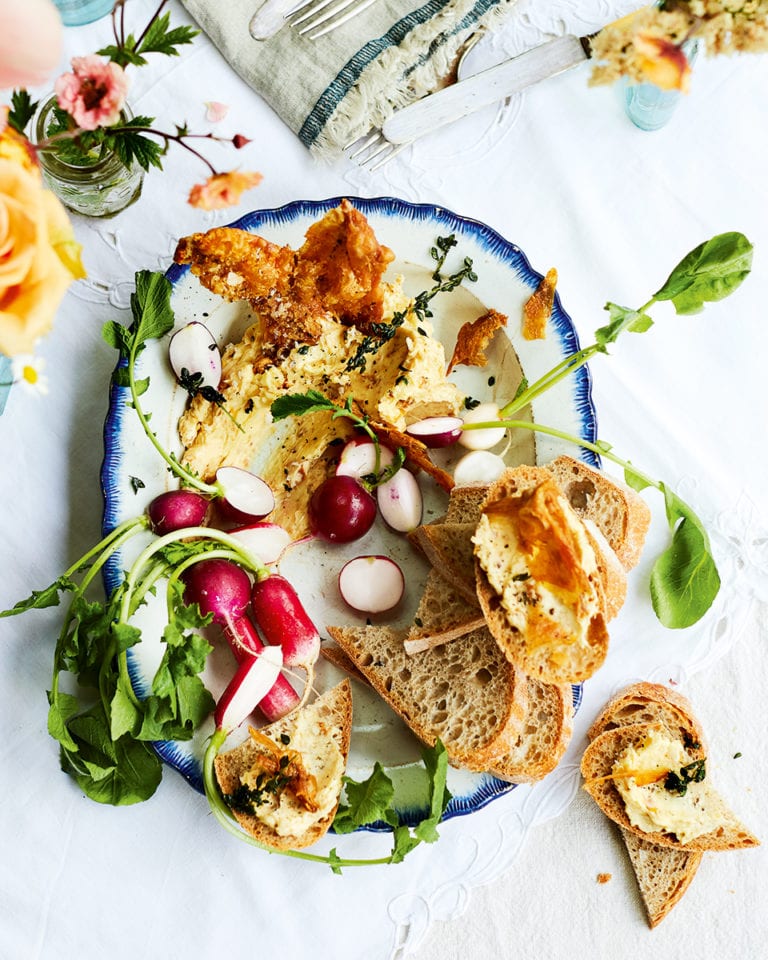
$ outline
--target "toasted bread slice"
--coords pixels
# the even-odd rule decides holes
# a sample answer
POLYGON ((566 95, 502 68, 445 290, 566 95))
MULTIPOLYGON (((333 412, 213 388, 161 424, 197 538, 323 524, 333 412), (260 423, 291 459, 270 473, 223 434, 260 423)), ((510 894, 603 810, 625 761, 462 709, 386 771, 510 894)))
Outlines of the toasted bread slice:
POLYGON ((583 524, 566 501, 549 471, 543 468, 523 466, 509 469, 489 488, 481 519, 474 537, 476 590, 488 627, 509 660, 524 672, 544 682, 558 684, 584 681, 598 669, 607 654, 609 637, 606 626, 606 601, 597 556, 583 524), (530 556, 520 547, 521 502, 539 525, 545 539, 537 538, 530 556), (545 564, 540 575, 533 567, 532 558, 538 555, 545 564))
POLYGON ((487 492, 487 485, 465 485, 454 487, 451 492, 447 511, 445 517, 445 523, 469 523, 476 524, 479 519, 487 492))
POLYGON ((649 508, 641 496, 628 486, 568 456, 561 456, 547 465, 575 512, 582 518, 587 517, 596 523, 626 570, 634 567, 638 562, 650 523, 651 516, 649 508))
MULTIPOLYGON (((233 807, 233 813, 243 829, 265 846, 280 849, 296 849, 312 845, 325 834, 333 822, 342 786, 342 776, 348 756, 352 722, 352 702, 350 681, 346 679, 312 702, 282 719, 260 729, 257 733, 276 743, 276 749, 283 754, 294 748, 300 753, 306 772, 317 778, 322 788, 326 778, 330 806, 321 818, 305 827, 301 817, 301 805, 287 789, 265 793, 262 816, 233 807), (299 746, 305 739, 312 742, 312 749, 300 750, 299 746), (283 743, 285 738, 295 741, 298 746, 283 743), (308 732, 298 735, 299 723, 308 732), (303 829, 293 832, 293 825, 302 824, 303 829), (337 765, 339 753, 343 762, 339 771, 337 765), (265 822, 265 815, 271 822, 265 822)), ((269 756, 269 750, 250 738, 232 750, 218 755, 215 760, 216 777, 223 795, 232 796, 242 785, 242 778, 258 764, 260 756, 269 756)))
MULTIPOLYGON (((690 885, 700 865, 703 855, 701 851, 678 850, 656 844, 619 827, 634 871, 650 927, 656 927, 680 900, 690 885)), ((640 682, 625 688, 608 702, 587 732, 588 739, 593 740, 605 731, 633 723, 652 723, 661 721, 685 743, 692 748, 698 743, 704 749, 704 734, 688 700, 676 691, 658 684, 640 682)))
POLYGON ((509 664, 486 629, 482 628, 446 644, 429 649, 415 656, 406 655, 403 646, 406 631, 380 626, 350 627, 330 626, 327 631, 381 696, 422 741, 430 745, 439 737, 445 746, 450 760, 454 765, 477 771, 486 771, 494 759, 509 753, 517 739, 526 713, 528 693, 527 679, 509 664))
POLYGON ((452 523, 445 522, 438 524, 430 524, 421 526, 408 535, 410 541, 422 551, 431 565, 445 580, 449 582, 468 604, 477 604, 477 597, 475 589, 475 565, 472 538, 475 528, 475 523, 452 523))
POLYGON ((528 678, 528 709, 518 738, 507 755, 494 761, 489 771, 500 778, 516 783, 531 783, 540 780, 555 769, 566 750, 571 739, 573 730, 573 693, 571 685, 555 685, 528 678))
POLYGON ((447 581, 433 569, 429 572, 424 592, 414 618, 414 623, 404 641, 405 651, 409 654, 414 654, 457 638, 483 626, 485 621, 477 603, 471 604, 447 581))
MULTIPOLYGON (((689 786, 685 795, 676 798, 684 807, 683 812, 688 816, 691 806, 717 824, 711 830, 682 842, 674 832, 661 829, 643 829, 633 823, 628 814, 626 804, 616 784, 615 765, 629 748, 641 750, 651 738, 677 739, 664 723, 637 723, 606 730, 592 741, 583 755, 581 769, 585 782, 584 786, 606 815, 621 827, 645 840, 662 846, 694 851, 735 849, 756 846, 759 842, 733 814, 722 799, 710 786, 704 793, 692 798, 693 785, 689 786)), ((687 759, 702 760, 702 745, 694 745, 685 749, 687 759)), ((662 781, 651 785, 660 791, 666 790, 662 781)))

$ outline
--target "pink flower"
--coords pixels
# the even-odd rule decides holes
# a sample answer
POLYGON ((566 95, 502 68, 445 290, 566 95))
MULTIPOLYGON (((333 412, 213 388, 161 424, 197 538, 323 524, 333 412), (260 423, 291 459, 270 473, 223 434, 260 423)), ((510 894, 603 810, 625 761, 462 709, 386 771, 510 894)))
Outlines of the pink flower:
POLYGON ((264 177, 259 173, 233 171, 212 175, 205 183, 193 186, 188 198, 188 203, 194 207, 204 210, 220 209, 235 205, 239 202, 243 192, 258 185, 264 177))
POLYGON ((59 12, 50 0, 26 0, 21 4, 12 0, 0 0, 0 89, 38 85, 47 82, 58 65, 61 54, 63 31, 59 12))
POLYGON ((118 64, 103 60, 95 55, 72 58, 73 73, 64 74, 57 79, 55 86, 59 106, 73 117, 78 126, 86 131, 113 124, 118 120, 125 101, 128 83, 124 71, 118 64))

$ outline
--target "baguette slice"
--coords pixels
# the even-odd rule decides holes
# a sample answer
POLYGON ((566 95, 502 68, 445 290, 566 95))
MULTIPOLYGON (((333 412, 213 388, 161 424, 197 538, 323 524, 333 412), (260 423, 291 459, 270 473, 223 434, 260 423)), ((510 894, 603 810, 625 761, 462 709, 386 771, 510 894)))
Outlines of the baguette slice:
POLYGON ((470 605, 478 603, 475 588, 475 565, 472 538, 475 528, 475 523, 444 523, 422 525, 407 535, 411 543, 422 551, 431 565, 461 596, 470 605))
MULTIPOLYGON (((588 678, 602 665, 607 654, 609 639, 606 623, 607 606, 599 564, 593 548, 592 570, 584 570, 584 578, 588 584, 592 605, 588 620, 584 625, 584 643, 572 639, 572 630, 565 616, 550 615, 535 595, 531 598, 528 585, 536 582, 531 578, 521 581, 515 605, 514 619, 525 625, 522 629, 511 620, 500 595, 492 585, 478 555, 479 549, 475 542, 475 573, 477 595, 489 629, 508 659, 524 672, 544 682, 558 684, 579 682, 588 678)), ((544 483, 552 484, 552 475, 544 467, 521 466, 507 470, 490 488, 483 508, 484 514, 496 503, 507 498, 517 498, 531 493, 544 483)), ((578 529, 584 529, 580 519, 566 506, 569 522, 578 529)), ((503 569, 507 557, 500 552, 493 555, 493 562, 503 569)))
POLYGON ((583 518, 587 517, 594 521, 609 543, 626 570, 632 569, 638 563, 652 515, 642 496, 628 486, 568 456, 561 456, 547 465, 547 469, 552 473, 575 512, 583 518))
MULTIPOLYGON (((733 814, 719 795, 710 788, 706 798, 706 809, 718 821, 718 827, 683 844, 674 833, 659 830, 651 832, 642 830, 632 824, 627 814, 625 804, 611 776, 615 761, 631 746, 639 747, 650 736, 662 733, 668 736, 670 732, 664 723, 636 723, 605 731, 591 742, 583 755, 581 769, 585 782, 584 786, 606 815, 621 827, 645 840, 662 846, 685 850, 730 850, 756 846, 759 842, 733 814)), ((690 756, 695 757, 702 755, 702 746, 689 748, 690 756)))
POLYGON ((471 604, 445 579, 433 569, 429 572, 424 592, 414 618, 414 624, 410 629, 404 643, 405 651, 409 654, 414 654, 457 638, 483 626, 485 621, 477 604, 471 604))
POLYGON ((415 656, 406 655, 403 646, 405 631, 379 626, 349 627, 329 626, 328 632, 379 694, 423 742, 432 745, 439 736, 453 764, 475 771, 486 771, 494 759, 509 753, 516 741, 527 710, 527 680, 508 663, 485 627, 446 644, 437 646, 415 656))
POLYGON ((573 692, 570 685, 555 685, 528 678, 528 710, 519 736, 508 754, 494 761, 489 771, 497 777, 516 783, 532 783, 542 779, 556 767, 566 750, 571 739, 573 730, 573 692))
MULTIPOLYGON (((281 736, 293 736, 300 713, 311 726, 321 745, 329 740, 336 744, 346 765, 349 750, 352 722, 352 702, 350 681, 346 678, 317 699, 282 719, 259 729, 259 733, 274 741, 284 751, 281 736)), ((276 828, 266 824, 254 814, 233 809, 234 815, 243 829, 261 843, 274 849, 299 849, 313 844, 327 832, 334 819, 343 782, 339 779, 336 801, 325 816, 300 834, 278 833, 276 828)), ((247 773, 264 751, 250 738, 232 750, 218 755, 215 760, 216 776, 223 795, 232 794, 241 786, 241 776, 247 773)), ((305 762, 309 773, 328 762, 328 756, 320 753, 317 758, 305 762)), ((286 792, 284 796, 290 806, 297 804, 286 792)))
MULTIPOLYGON (((704 856, 701 851, 677 850, 651 842, 623 828, 619 828, 632 865, 651 929, 657 926, 680 900, 690 885, 704 856)), ((588 740, 593 740, 607 730, 640 722, 652 723, 660 721, 673 733, 692 747, 696 742, 704 746, 704 733, 693 714, 693 708, 687 699, 675 691, 658 684, 640 682, 625 688, 608 702, 587 732, 588 740)))
POLYGON ((471 523, 476 525, 479 519, 487 492, 487 485, 466 485, 454 487, 451 492, 447 511, 445 517, 445 522, 452 523, 471 523))

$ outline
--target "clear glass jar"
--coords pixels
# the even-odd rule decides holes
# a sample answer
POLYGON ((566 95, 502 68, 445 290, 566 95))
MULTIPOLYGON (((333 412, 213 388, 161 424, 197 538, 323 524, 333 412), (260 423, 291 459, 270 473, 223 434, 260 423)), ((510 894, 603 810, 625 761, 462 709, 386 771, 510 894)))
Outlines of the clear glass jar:
MULTIPOLYGON (((128 169, 113 152, 95 155, 91 160, 80 165, 71 164, 60 159, 55 152, 41 151, 37 154, 45 183, 67 208, 83 215, 93 217, 112 217, 138 199, 141 192, 144 174, 143 169, 135 162, 128 169)), ((34 126, 35 142, 46 140, 46 133, 57 98, 53 96, 40 107, 34 126)), ((126 118, 133 116, 127 106, 123 111, 126 118)))

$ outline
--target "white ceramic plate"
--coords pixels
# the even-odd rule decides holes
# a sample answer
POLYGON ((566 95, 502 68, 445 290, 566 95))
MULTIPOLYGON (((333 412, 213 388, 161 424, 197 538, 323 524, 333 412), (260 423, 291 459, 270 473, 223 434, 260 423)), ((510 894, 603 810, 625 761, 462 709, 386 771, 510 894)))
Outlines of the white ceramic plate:
MULTIPOLYGON (((460 368, 455 377, 463 391, 478 400, 494 399, 501 404, 512 397, 523 369, 530 383, 580 346, 573 326, 557 296, 545 340, 525 341, 519 333, 522 307, 541 279, 520 249, 486 226, 437 207, 381 198, 351 200, 367 217, 380 241, 393 249, 397 257, 388 275, 403 274, 406 291, 413 295, 432 286, 430 250, 438 237, 455 233, 458 243, 446 262, 444 273, 457 270, 466 256, 471 257, 478 280, 432 301, 434 333, 442 339, 449 358, 459 326, 491 306, 510 317, 505 336, 496 336, 486 368, 460 368)), ((365 538, 343 548, 315 542, 290 551, 279 571, 293 582, 323 636, 325 625, 366 622, 347 608, 338 595, 335 577, 346 559, 364 553, 387 553, 406 569, 407 592, 395 616, 386 622, 407 623, 412 619, 426 575, 426 566, 406 541, 377 523, 365 538)), ((105 430, 105 456, 102 473, 105 502, 104 525, 107 530, 142 512, 157 494, 177 485, 143 433, 137 417, 126 404, 127 390, 112 386, 105 430)), ((366 776, 377 759, 387 768, 395 783, 397 807, 405 823, 418 819, 427 801, 417 741, 381 700, 360 683, 354 683, 353 743, 347 773, 358 780, 366 776)), ((185 267, 172 266, 167 274, 173 285, 172 303, 179 327, 195 319, 205 322, 222 346, 240 334, 252 319, 247 304, 229 304, 205 290, 185 267)), ((176 425, 187 397, 174 379, 166 357, 169 337, 148 343, 138 362, 138 377, 150 376, 150 387, 141 399, 144 409, 152 413, 152 425, 166 448, 180 453, 176 425)), ((584 367, 535 402, 534 420, 594 441, 596 428, 589 373, 584 367)), ((233 225, 298 248, 308 227, 341 201, 341 197, 320 201, 299 201, 277 209, 252 212, 233 225)), ((130 676, 139 696, 146 694, 163 651, 159 639, 164 621, 164 604, 157 600, 141 610, 135 621, 142 629, 143 642, 128 651, 130 676)), ((445 817, 470 813, 513 787, 493 776, 450 769, 448 786, 453 796, 445 817)), ((156 743, 158 754, 200 791, 202 752, 212 727, 204 726, 189 743, 156 743)), ((510 462, 529 456, 545 463, 562 452, 580 456, 573 446, 521 431, 520 445, 506 452, 510 462)), ((226 644, 212 636, 214 647, 203 677, 215 698, 223 690, 235 666, 226 644)), ((113 589, 141 544, 132 542, 111 560, 105 575, 107 590, 113 589)), ((443 513, 446 497, 424 477, 425 522, 443 513)), ((339 680, 339 672, 321 659, 316 680, 319 690, 339 680)))

